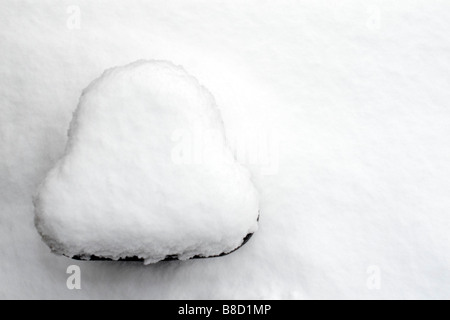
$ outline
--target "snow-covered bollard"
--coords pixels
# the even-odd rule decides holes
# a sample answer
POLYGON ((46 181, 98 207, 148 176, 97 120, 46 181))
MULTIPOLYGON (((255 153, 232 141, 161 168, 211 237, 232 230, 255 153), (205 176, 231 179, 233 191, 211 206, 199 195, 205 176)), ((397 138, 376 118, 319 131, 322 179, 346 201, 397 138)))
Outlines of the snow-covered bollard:
POLYGON ((83 92, 69 130, 69 139, 64 156, 49 173, 34 198, 36 226, 44 241, 55 253, 74 258, 123 260, 140 259, 149 264, 168 259, 186 260, 195 257, 212 257, 229 253, 240 247, 249 236, 257 230, 259 210, 258 195, 246 169, 237 164, 226 142, 221 116, 210 93, 180 67, 161 61, 141 61, 108 70, 83 92), (208 135, 209 145, 215 146, 206 151, 207 157, 201 161, 175 161, 174 156, 174 133, 194 131, 208 135))

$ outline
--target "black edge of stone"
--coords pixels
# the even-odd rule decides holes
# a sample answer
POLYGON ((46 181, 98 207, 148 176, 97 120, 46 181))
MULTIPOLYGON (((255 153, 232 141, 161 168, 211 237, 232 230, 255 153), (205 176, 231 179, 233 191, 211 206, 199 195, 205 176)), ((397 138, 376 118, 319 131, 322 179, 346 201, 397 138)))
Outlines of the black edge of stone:
MULTIPOLYGON (((108 261, 131 262, 142 262, 145 260, 136 256, 122 258, 118 260, 115 260, 108 258, 92 255, 88 257, 79 255, 75 255, 77 256, 69 257, 70 259, 81 261, 108 261)), ((198 255, 190 259, 204 259, 222 257, 230 254, 238 250, 246 244, 252 237, 254 233, 249 233, 243 240, 241 245, 235 249, 227 253, 223 253, 215 256, 206 256, 208 257, 198 255)), ((163 261, 175 261, 179 260, 177 255, 168 255, 163 261)), ((260 220, 260 215, 258 215, 257 222, 261 221, 260 220)))
MULTIPOLYGON (((113 260, 109 258, 101 257, 93 255, 88 257, 84 257, 79 255, 77 255, 70 258, 79 261, 109 261, 132 262, 142 262, 145 260, 136 256, 130 257, 122 258, 118 260, 113 260)), ((206 256, 208 257, 198 255, 190 259, 200 259, 215 258, 225 256, 230 254, 236 251, 242 247, 250 240, 254 233, 250 233, 243 239, 243 243, 238 247, 232 251, 227 253, 223 253, 215 256, 206 256)), ((177 255, 168 255, 163 261, 174 261, 179 260, 177 255)))

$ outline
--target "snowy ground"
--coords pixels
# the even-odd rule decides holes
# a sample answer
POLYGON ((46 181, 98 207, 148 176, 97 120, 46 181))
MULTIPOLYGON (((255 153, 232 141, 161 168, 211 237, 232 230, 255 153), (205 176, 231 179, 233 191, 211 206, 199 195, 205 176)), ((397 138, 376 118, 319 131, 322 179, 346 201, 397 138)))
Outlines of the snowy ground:
POLYGON ((450 298, 450 199, 450 37, 450 2, 437 0, 367 1, 246 0, 146 1, 24 1, 0 0, 0 298, 291 298, 450 298), (236 253, 219 259, 164 263, 145 267, 140 264, 78 262, 82 272, 82 290, 68 290, 66 269, 75 262, 51 254, 34 229, 32 197, 38 185, 63 152, 70 119, 82 90, 105 69, 140 59, 164 59, 182 65, 213 93, 221 110, 229 137, 248 150, 254 145, 269 146, 265 156, 240 160, 250 167, 262 198, 260 230, 248 244, 236 253))

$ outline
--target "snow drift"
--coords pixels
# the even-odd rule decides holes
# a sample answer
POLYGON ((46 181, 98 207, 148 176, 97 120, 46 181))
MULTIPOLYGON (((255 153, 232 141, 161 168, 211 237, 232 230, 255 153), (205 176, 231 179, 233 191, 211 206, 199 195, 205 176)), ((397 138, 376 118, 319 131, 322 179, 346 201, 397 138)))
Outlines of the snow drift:
POLYGON ((65 154, 41 185, 34 200, 36 226, 43 239, 54 253, 86 259, 95 256, 115 260, 137 257, 151 263, 174 257, 183 260, 197 256, 208 257, 231 252, 240 246, 245 238, 256 231, 259 208, 257 192, 246 169, 237 164, 227 145, 220 113, 211 94, 180 67, 161 61, 140 61, 129 65, 108 70, 84 90, 72 121, 65 154), (201 133, 193 136, 207 138, 208 144, 196 144, 189 132, 201 133), (203 146, 199 157, 188 157, 198 145, 203 146), (183 147, 178 143, 185 136, 183 147))

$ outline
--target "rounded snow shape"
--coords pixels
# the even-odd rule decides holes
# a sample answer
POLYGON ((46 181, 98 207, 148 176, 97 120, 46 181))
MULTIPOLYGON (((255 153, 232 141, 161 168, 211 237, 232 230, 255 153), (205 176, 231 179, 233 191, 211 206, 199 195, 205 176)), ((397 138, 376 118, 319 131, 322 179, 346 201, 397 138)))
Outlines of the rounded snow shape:
POLYGON ((45 242, 55 253, 78 259, 143 260, 146 264, 173 259, 185 260, 196 257, 213 257, 229 253, 240 247, 257 229, 259 210, 258 195, 247 170, 237 163, 226 143, 222 119, 211 94, 183 69, 168 62, 156 61, 140 61, 129 65, 108 70, 84 90, 70 126, 69 139, 64 156, 50 172, 41 185, 34 199, 36 227, 45 242))

